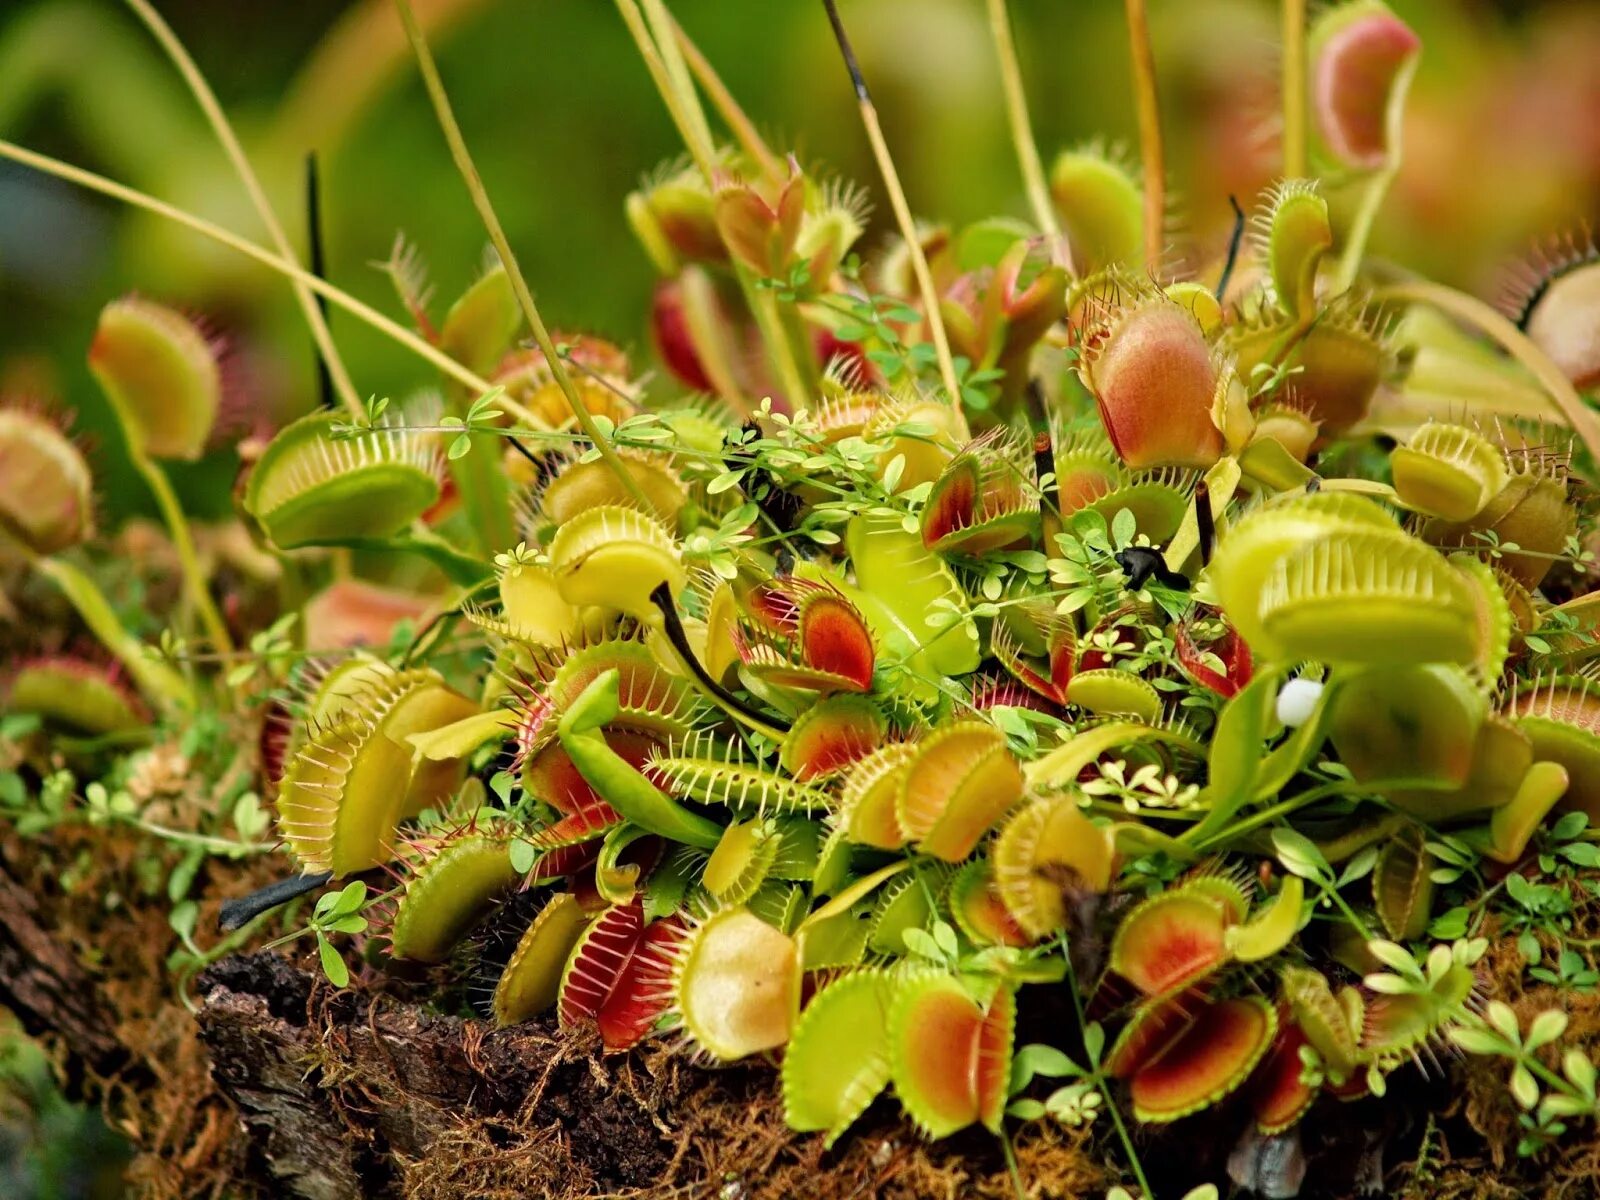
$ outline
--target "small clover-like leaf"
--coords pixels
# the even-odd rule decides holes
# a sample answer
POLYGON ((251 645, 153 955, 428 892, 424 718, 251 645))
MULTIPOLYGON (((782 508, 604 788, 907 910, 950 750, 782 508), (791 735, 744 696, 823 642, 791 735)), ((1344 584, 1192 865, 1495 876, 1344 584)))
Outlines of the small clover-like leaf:
POLYGON ((348 967, 333 945, 320 935, 317 940, 319 957, 325 976, 335 987, 342 988, 348 986, 350 979, 348 967))
POLYGON ((1538 1103, 1540 1094, 1537 1082, 1525 1066, 1519 1064, 1513 1069, 1510 1079, 1510 1088, 1513 1096, 1524 1109, 1533 1109, 1538 1103))
POLYGON ((1280 828, 1274 830, 1272 836, 1274 848, 1281 863, 1291 873, 1313 880, 1327 877, 1330 868, 1323 854, 1310 839, 1292 829, 1280 828))
POLYGON ((1547 1010, 1539 1014, 1531 1024, 1524 1043, 1527 1050, 1532 1051, 1556 1041, 1566 1029, 1569 1021, 1567 1014, 1557 1010, 1547 1010))
POLYGON ((1511 1045, 1518 1046, 1522 1044, 1518 1022, 1514 1011, 1502 1001, 1494 1000, 1488 1004, 1485 1013, 1486 1018, 1491 1025, 1504 1036, 1511 1045))

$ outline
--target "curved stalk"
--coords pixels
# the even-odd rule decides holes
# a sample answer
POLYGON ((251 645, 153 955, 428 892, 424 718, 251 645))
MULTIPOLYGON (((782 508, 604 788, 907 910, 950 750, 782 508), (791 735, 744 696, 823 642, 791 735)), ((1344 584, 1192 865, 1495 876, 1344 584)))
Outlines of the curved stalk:
POLYGON ((661 0, 639 0, 647 20, 662 63, 672 87, 684 101, 684 115, 691 125, 695 139, 708 151, 714 147, 715 143, 694 86, 682 49, 676 26, 661 0))
MULTIPOLYGON (((635 0, 616 0, 616 6, 686 147, 713 194, 717 185, 715 148, 680 48, 680 31, 658 0, 644 0, 656 33, 648 27, 635 0)), ((788 403, 797 411, 809 405, 809 391, 777 311, 775 296, 759 289, 749 271, 734 262, 734 272, 788 403)))
POLYGON ((669 15, 668 19, 674 32, 678 46, 692 74, 747 154, 754 159, 762 173, 771 179, 779 180, 782 168, 781 162, 768 147, 755 126, 709 61, 678 22, 669 15))
POLYGON ((190 683, 164 662, 151 656, 146 645, 133 636, 122 626, 108 600, 89 576, 64 560, 52 558, 30 558, 32 567, 53 582, 67 598, 96 639, 121 662, 140 691, 162 706, 190 712, 197 706, 190 683))
POLYGON ((988 0, 987 7, 992 38, 998 59, 1010 133, 1035 221, 1050 240, 1053 253, 1070 274, 1074 274, 1070 246, 1063 237, 1050 196, 1029 116, 1025 92, 1005 0, 988 0))
POLYGON ((546 327, 467 146, 432 55, 409 0, 393 0, 410 41, 429 96, 454 161, 509 278, 516 300, 552 375, 580 425, 627 493, 641 505, 649 507, 642 490, 596 423, 586 403, 578 393, 546 327))
POLYGON ((775 724, 767 717, 744 703, 714 680, 699 661, 690 644, 668 587, 663 583, 650 594, 661 614, 663 631, 679 656, 704 691, 729 715, 762 735, 777 741, 783 740, 787 730, 775 724))
POLYGON ((1449 315, 1476 328, 1497 343, 1533 375, 1546 390, 1565 419, 1582 440, 1592 457, 1600 463, 1600 418, 1585 402, 1571 382, 1555 363, 1509 319, 1481 300, 1441 284, 1418 281, 1392 284, 1375 290, 1374 299, 1429 304, 1449 315))
POLYGON ((713 148, 708 141, 702 142, 697 133, 697 126, 690 117, 686 101, 676 87, 634 0, 615 0, 616 6, 644 62, 678 132, 696 165, 709 184, 713 180, 715 165, 713 148))
POLYGON ((1419 59, 1414 54, 1401 68, 1393 83, 1385 118, 1386 132, 1386 151, 1384 163, 1367 181, 1341 257, 1334 285, 1336 292, 1348 291, 1362 262, 1375 220, 1390 187, 1402 164, 1403 112, 1405 99, 1419 59))
POLYGON ((232 640, 227 628, 209 592, 207 581, 201 570, 190 527, 181 505, 164 471, 136 442, 137 435, 124 420, 123 429, 129 434, 128 443, 130 459, 152 493, 173 541, 186 591, 214 649, 221 654, 232 653, 232 640))
POLYGON ((935 349, 941 377, 952 405, 959 406, 961 401, 960 387, 940 309, 938 292, 920 242, 906 197, 883 135, 877 112, 834 0, 823 0, 840 51, 851 79, 864 129, 884 183, 899 230, 905 242, 925 312, 925 317, 935 349))
POLYGON ((1141 167, 1144 198, 1144 244, 1147 270, 1156 272, 1165 247, 1165 165, 1156 74, 1146 9, 1146 0, 1125 0, 1141 155, 1141 167))
POLYGON ((1305 178, 1307 171, 1307 67, 1306 0, 1282 0, 1282 25, 1283 49, 1282 82, 1284 177, 1290 179, 1305 178))
MULTIPOLYGON (((294 282, 300 283, 423 359, 449 377, 481 394, 493 390, 495 386, 422 338, 351 295, 255 243, 166 202, 108 178, 0 138, 0 158, 9 159, 44 173, 168 219, 266 266, 294 282)), ((495 403, 529 425, 541 425, 521 406, 503 395, 495 403)))
MULTIPOLYGON (((224 150, 279 255, 298 266, 297 257, 272 206, 223 109, 198 66, 165 21, 146 0, 124 0, 151 33, 177 69, 224 150)), ((323 362, 342 402, 356 416, 362 416, 363 405, 334 343, 326 321, 309 288, 297 281, 293 288, 323 362)))

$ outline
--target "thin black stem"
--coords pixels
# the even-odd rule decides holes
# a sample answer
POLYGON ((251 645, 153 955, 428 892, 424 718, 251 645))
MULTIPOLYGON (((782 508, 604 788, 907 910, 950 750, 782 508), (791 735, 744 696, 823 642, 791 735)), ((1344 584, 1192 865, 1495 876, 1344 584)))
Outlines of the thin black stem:
POLYGON ((1235 269, 1241 246, 1246 223, 1245 214, 1234 195, 1230 194, 1228 200, 1234 214, 1234 224, 1223 269, 1216 291, 1218 302, 1223 303, 1235 269))
POLYGON ((858 99, 861 103, 870 105, 872 101, 857 59, 836 7, 834 0, 822 0, 858 99))
POLYGON ((1203 479, 1196 487, 1194 498, 1198 532, 1198 544, 1201 566, 1208 566, 1215 539, 1215 524, 1210 502, 1208 485, 1203 479))
POLYGON ((237 930, 257 917, 298 897, 321 888, 333 878, 331 872, 322 872, 311 875, 298 875, 269 884, 243 897, 225 902, 220 909, 219 928, 225 932, 237 930))
MULTIPOLYGON (((308 237, 309 272, 320 280, 327 281, 322 215, 320 177, 316 153, 312 152, 305 157, 305 196, 308 237)), ((338 405, 330 369, 320 353, 313 357, 317 372, 319 407, 325 410, 332 410, 338 405)), ((326 325, 329 317, 329 307, 327 297, 319 295, 315 302, 326 325)))
POLYGON ((650 597, 662 614, 664 632, 683 661, 703 687, 723 705, 741 714, 762 727, 787 732, 789 727, 777 719, 760 712, 739 699, 712 679, 698 659, 689 642, 667 584, 659 584, 651 593, 650 597))
POLYGON ((1030 378, 1026 388, 1030 423, 1033 434, 1033 451, 1036 480, 1040 481, 1040 492, 1042 501, 1059 516, 1061 511, 1054 456, 1047 402, 1041 383, 1037 378, 1030 378))

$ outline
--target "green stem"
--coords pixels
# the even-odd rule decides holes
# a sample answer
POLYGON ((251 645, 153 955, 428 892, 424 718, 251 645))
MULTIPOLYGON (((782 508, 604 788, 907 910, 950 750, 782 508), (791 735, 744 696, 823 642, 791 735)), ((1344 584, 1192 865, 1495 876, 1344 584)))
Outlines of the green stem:
POLYGON ((1337 780, 1314 787, 1258 812, 1202 840, 1197 848, 1204 849, 1234 839, 1278 820, 1300 809, 1332 796, 1358 797, 1350 796, 1352 784, 1345 780, 1337 780))
POLYGON ((709 61, 676 20, 668 16, 678 45, 695 78, 749 157, 755 161, 762 174, 775 181, 781 177, 781 163, 768 147, 748 115, 743 110, 709 61))
POLYGON ((51 558, 33 558, 32 567, 50 579, 66 596, 97 640, 122 663, 141 692, 163 707, 192 712, 196 707, 196 699, 189 683, 165 663, 151 656, 146 646, 123 628, 110 604, 89 576, 63 560, 51 558))
POLYGON ((273 852, 277 847, 270 843, 247 844, 228 839, 172 829, 137 818, 125 818, 124 823, 139 831, 173 844, 201 849, 211 854, 236 858, 273 852))
POLYGON ((415 55, 426 89, 455 164, 511 282, 517 302, 550 371, 571 408, 579 424, 628 494, 644 508, 649 506, 642 489, 598 427, 583 398, 578 393, 543 320, 467 146, 432 55, 409 0, 393 0, 415 55))
MULTIPOLYGON (((715 146, 680 48, 679 31, 659 0, 643 0, 651 25, 648 29, 634 0, 616 0, 617 6, 680 135, 713 195, 717 187, 715 146)), ((735 275, 747 305, 754 318, 786 400, 796 412, 809 406, 808 390, 779 316, 774 295, 757 288, 750 272, 735 261, 735 275)))
POLYGON ((214 649, 221 654, 232 653, 232 642, 227 628, 210 595, 206 578, 201 570, 189 523, 165 473, 137 444, 138 432, 130 422, 122 421, 123 427, 128 437, 130 459, 152 492, 170 534, 178 557, 186 591, 214 649))
MULTIPOLYGON (((1136 1149, 1113 1096, 1107 1079, 1101 1070, 1099 1063, 1093 1063, 1095 1084, 1105 1098, 1105 1106, 1111 1115, 1129 1164, 1145 1200, 1154 1196, 1144 1172, 1136 1149)), ((1074 968, 1063 935, 1060 950, 1066 969, 1066 981, 1080 1032, 1085 1031, 1087 1024, 1074 968)))
POLYGON ((809 407, 809 393, 784 325, 775 294, 769 290, 757 288, 747 269, 738 265, 736 272, 778 377, 778 382, 792 411, 799 412, 809 407))
POLYGON ((1375 934, 1366 923, 1348 904, 1336 887, 1329 886, 1323 889, 1323 894, 1329 898, 1341 912, 1349 923, 1360 933, 1364 940, 1369 941, 1374 940, 1375 934))
POLYGON ((1152 44, 1149 31, 1145 0, 1125 0, 1133 73, 1134 91, 1140 143, 1144 200, 1144 245, 1147 271, 1157 272, 1164 249, 1165 239, 1165 165, 1159 101, 1152 44))
POLYGON ((1548 393, 1563 416, 1584 443, 1592 457, 1600 462, 1600 418, 1588 406, 1563 371, 1510 320, 1481 300, 1441 284, 1417 281, 1392 284, 1376 290, 1374 299, 1428 304, 1461 321, 1473 326, 1496 342, 1534 376, 1548 393))
POLYGON ((616 6, 642 58, 684 144, 709 186, 713 182, 715 171, 714 151, 709 139, 701 140, 697 131, 705 122, 694 123, 689 111, 689 104, 676 86, 634 0, 615 0, 616 6))
POLYGON ((959 407, 961 400, 960 387, 939 304, 939 295, 902 186, 883 134, 877 112, 833 0, 823 0, 855 91, 861 120, 884 184, 899 231, 905 243, 924 309, 924 315, 935 350, 941 377, 951 405, 959 407))
MULTIPOLYGON (((225 113, 197 65, 163 19, 146 0, 125 0, 166 52, 183 79, 222 146, 280 256, 299 265, 295 253, 225 113)), ((359 418, 364 407, 334 343, 326 321, 309 288, 297 281, 292 285, 319 353, 343 404, 359 418)))
POLYGON ((570 705, 559 721, 558 738, 581 777, 626 820, 667 839, 706 850, 715 849, 724 831, 722 826, 685 808, 654 785, 644 775, 609 747, 601 729, 619 713, 618 673, 614 668, 598 676, 570 705))
MULTIPOLYGON (((309 288, 398 344, 413 352, 450 378, 482 394, 494 390, 494 385, 416 334, 361 301, 280 256, 232 232, 131 187, 0 138, 0 158, 7 159, 170 220, 270 268, 287 279, 309 288)), ((540 424, 525 408, 505 395, 495 402, 519 420, 534 427, 540 424)))
POLYGON ((1306 0, 1282 0, 1282 22, 1283 50, 1282 81, 1284 177, 1288 179, 1303 179, 1307 173, 1307 112, 1308 100, 1307 77, 1306 0))
POLYGON ((1048 188, 1029 116, 1026 97, 1005 0, 988 0, 987 7, 991 33, 998 59, 1010 133, 1035 221, 1048 237, 1059 258, 1070 274, 1073 270, 1070 246, 1062 236, 1048 188))
POLYGON ((685 117, 690 124, 694 140, 710 155, 715 143, 682 51, 677 26, 668 13, 662 0, 640 0, 662 63, 671 86, 683 102, 685 117))
POLYGON ((1352 285, 1362 262, 1373 225, 1388 191, 1402 164, 1403 106, 1419 59, 1414 54, 1401 67, 1395 76, 1386 109, 1386 150, 1384 163, 1367 182, 1341 258, 1334 286, 1335 294, 1347 291, 1352 285))
POLYGON ((1016 1200, 1029 1200, 1021 1173, 1009 1131, 1002 1127, 996 1137, 1000 1142, 1016 1200))

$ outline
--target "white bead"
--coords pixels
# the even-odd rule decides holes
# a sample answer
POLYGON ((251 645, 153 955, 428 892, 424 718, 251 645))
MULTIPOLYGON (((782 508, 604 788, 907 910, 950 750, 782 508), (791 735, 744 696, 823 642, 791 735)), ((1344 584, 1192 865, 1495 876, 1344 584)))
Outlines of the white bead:
POLYGON ((1278 695, 1276 703, 1276 716, 1283 725, 1293 728, 1301 726, 1310 719, 1316 708, 1324 687, 1323 682, 1300 678, 1294 678, 1285 683, 1278 695))

